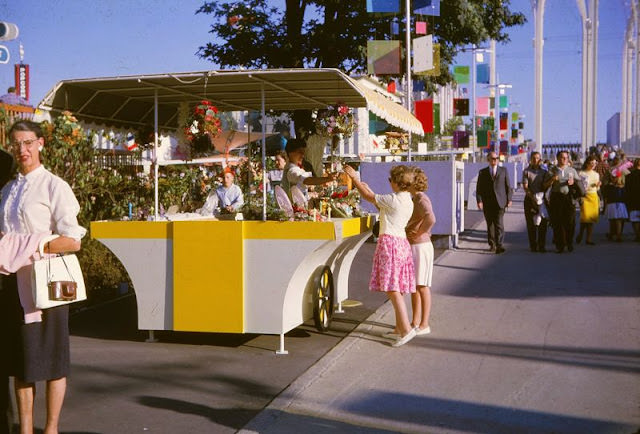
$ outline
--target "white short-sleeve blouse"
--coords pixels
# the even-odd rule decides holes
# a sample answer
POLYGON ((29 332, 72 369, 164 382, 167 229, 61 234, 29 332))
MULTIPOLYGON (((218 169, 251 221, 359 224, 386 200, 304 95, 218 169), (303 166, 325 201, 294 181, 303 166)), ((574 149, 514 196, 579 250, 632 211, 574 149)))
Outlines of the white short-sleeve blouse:
POLYGON ((8 183, 2 190, 0 198, 0 231, 4 232, 29 233, 52 233, 80 240, 86 233, 86 229, 78 224, 77 218, 80 208, 79 204, 71 188, 67 182, 48 171, 42 166, 40 166, 26 175, 18 174, 17 178, 8 183))
POLYGON ((375 200, 377 205, 380 210, 380 235, 385 234, 391 235, 402 238, 406 238, 405 228, 413 212, 413 202, 410 193, 406 191, 389 194, 375 194, 375 200))

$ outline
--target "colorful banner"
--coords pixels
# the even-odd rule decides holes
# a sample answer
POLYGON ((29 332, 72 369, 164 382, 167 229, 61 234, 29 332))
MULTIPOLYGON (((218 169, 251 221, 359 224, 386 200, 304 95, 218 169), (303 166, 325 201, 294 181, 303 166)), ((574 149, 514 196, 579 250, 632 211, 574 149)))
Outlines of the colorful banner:
POLYGON ((489 110, 490 98, 488 97, 478 97, 476 100, 476 106, 475 113, 476 111, 476 116, 489 116, 489 110))
POLYGON ((434 120, 433 99, 423 100, 415 101, 415 117, 421 122, 423 129, 425 133, 432 133, 434 129, 434 120))
POLYGON ((520 129, 520 130, 524 129, 524 122, 522 121, 520 121, 518 125, 518 129, 520 129))
POLYGON ((482 148, 489 146, 490 142, 490 130, 486 129, 479 129, 476 131, 477 143, 477 147, 482 148))
POLYGON ((453 142, 452 144, 453 148, 465 148, 469 147, 469 134, 465 131, 454 131, 453 134, 453 142))
POLYGON ((14 66, 15 80, 16 94, 25 99, 25 100, 29 100, 29 92, 30 94, 29 85, 30 80, 29 77, 29 64, 15 64, 14 66))
POLYGON ((366 2, 367 12, 374 13, 400 13, 399 0, 367 0, 366 2))
POLYGON ((519 118, 519 116, 518 112, 513 112, 511 116, 512 123, 513 122, 517 122, 519 118))
POLYGON ((416 21, 415 24, 415 30, 416 34, 421 35, 426 35, 427 33, 427 22, 420 21, 416 21))
POLYGON ((518 130, 516 129, 512 129, 511 132, 511 138, 516 139, 518 138, 518 130))
POLYGON ((440 16, 440 0, 414 0, 413 3, 414 10, 414 14, 434 16, 440 16))
POLYGON ((414 92, 420 92, 425 91, 426 87, 424 81, 420 80, 413 80, 412 84, 412 88, 414 92))
POLYGON ((500 95, 499 100, 499 109, 508 108, 508 96, 506 95, 500 95))
POLYGON ((469 114, 469 99, 465 98, 454 98, 453 103, 454 112, 454 116, 468 116, 469 114))
POLYGON ((470 70, 470 66, 459 65, 455 65, 453 68, 453 73, 455 81, 459 84, 465 84, 469 83, 470 70))
POLYGON ((431 76, 439 76, 440 74, 440 68, 441 64, 440 59, 440 44, 438 43, 434 43, 433 46, 433 69, 431 69, 423 73, 424 75, 431 76))
POLYGON ((477 64, 476 67, 476 83, 487 84, 491 83, 490 82, 490 73, 489 64, 477 64))
POLYGON ((507 130, 508 128, 508 113, 500 113, 500 130, 507 130))
POLYGON ((434 68, 433 43, 432 35, 427 35, 425 36, 413 39, 413 69, 414 73, 426 72, 434 68))
POLYGON ((389 41, 376 40, 372 41, 367 41, 367 58, 368 74, 374 75, 395 74, 400 74, 400 58, 401 54, 400 47, 400 41, 389 41))

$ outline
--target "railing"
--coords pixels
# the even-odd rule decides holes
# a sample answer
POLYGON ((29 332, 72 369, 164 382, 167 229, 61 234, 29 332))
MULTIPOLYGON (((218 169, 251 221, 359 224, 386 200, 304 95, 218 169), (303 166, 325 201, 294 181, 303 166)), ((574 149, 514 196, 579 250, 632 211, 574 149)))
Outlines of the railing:
POLYGON ((0 110, 4 110, 4 119, 0 118, 0 146, 6 150, 7 135, 7 131, 10 127, 12 123, 19 119, 32 119, 35 111, 34 107, 15 105, 0 103, 0 110))

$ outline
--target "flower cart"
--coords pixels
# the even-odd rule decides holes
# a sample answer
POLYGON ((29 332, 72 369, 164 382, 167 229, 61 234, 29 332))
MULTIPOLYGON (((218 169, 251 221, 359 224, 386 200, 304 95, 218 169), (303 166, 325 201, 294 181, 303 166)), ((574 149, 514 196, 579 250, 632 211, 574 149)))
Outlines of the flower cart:
POLYGON ((197 220, 144 222, 132 221, 91 222, 91 235, 109 248, 121 261, 129 273, 136 293, 138 308, 138 327, 144 330, 167 330, 201 332, 280 334, 279 354, 285 354, 284 334, 312 318, 318 330, 324 331, 329 327, 335 306, 340 313, 342 303, 348 296, 348 276, 355 254, 370 234, 374 217, 360 217, 322 222, 226 221, 197 220))
MULTIPOLYGON (((263 175, 261 208, 257 213, 263 221, 220 221, 202 218, 160 221, 158 210, 158 162, 154 161, 155 179, 155 221, 100 221, 91 223, 91 236, 99 240, 115 253, 129 273, 137 296, 139 329, 156 330, 280 334, 278 353, 285 353, 284 334, 312 318, 318 330, 327 330, 335 307, 341 312, 341 303, 348 297, 348 276, 355 254, 369 236, 375 216, 352 217, 338 206, 334 218, 317 219, 315 214, 308 221, 266 221, 267 211, 266 181, 263 175)), ((421 123, 401 106, 381 97, 336 69, 285 69, 248 71, 207 71, 60 81, 45 97, 39 108, 56 111, 69 110, 80 120, 135 126, 154 124, 156 160, 159 130, 172 130, 194 139, 207 135, 205 149, 211 145, 221 127, 217 120, 217 111, 258 111, 264 119, 268 110, 330 110, 321 113, 317 127, 333 137, 352 133, 355 127, 348 108, 366 107, 398 126, 422 134, 421 123), (185 106, 196 110, 191 116, 185 106)), ((262 122, 262 169, 266 167, 265 140, 267 133, 262 122)), ((349 197, 329 197, 330 203, 344 206, 349 197)), ((225 151, 231 148, 225 141, 225 151)))

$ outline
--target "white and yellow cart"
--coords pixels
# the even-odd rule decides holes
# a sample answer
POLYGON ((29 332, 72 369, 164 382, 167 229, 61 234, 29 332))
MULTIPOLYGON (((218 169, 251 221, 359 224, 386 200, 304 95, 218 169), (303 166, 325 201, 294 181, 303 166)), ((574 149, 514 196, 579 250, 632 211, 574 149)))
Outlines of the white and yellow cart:
POLYGON ((143 330, 166 330, 199 332, 280 334, 279 354, 285 354, 284 334, 312 318, 320 332, 328 329, 335 306, 341 313, 341 303, 348 298, 348 282, 350 267, 359 248, 371 234, 373 216, 320 222, 228 221, 200 220, 170 221, 103 221, 91 223, 91 236, 106 245, 122 262, 132 281, 137 299, 138 327, 143 330))

